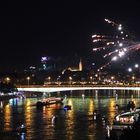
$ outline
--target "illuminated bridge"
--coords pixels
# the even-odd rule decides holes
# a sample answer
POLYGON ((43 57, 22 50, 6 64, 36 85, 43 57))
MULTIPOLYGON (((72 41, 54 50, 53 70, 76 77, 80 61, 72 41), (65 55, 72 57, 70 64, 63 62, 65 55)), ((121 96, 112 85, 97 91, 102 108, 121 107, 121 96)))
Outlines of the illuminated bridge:
POLYGON ((140 85, 132 86, 134 85, 128 86, 123 86, 107 85, 21 85, 23 86, 19 86, 17 87, 18 91, 28 91, 32 92, 30 91, 35 92, 54 92, 63 91, 78 90, 140 90, 140 85))

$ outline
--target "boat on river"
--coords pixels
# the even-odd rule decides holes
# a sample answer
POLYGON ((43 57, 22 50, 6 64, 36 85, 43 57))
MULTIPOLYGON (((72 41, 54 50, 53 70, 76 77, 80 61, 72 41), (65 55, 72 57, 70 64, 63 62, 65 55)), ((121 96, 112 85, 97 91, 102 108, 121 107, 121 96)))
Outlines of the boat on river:
POLYGON ((117 114, 119 115, 115 116, 112 126, 111 125, 112 129, 120 130, 119 129, 121 130, 133 127, 134 123, 138 121, 140 116, 139 117, 140 113, 140 108, 136 108, 135 110, 121 113, 122 114, 117 114))
POLYGON ((41 100, 36 103, 36 106, 39 107, 40 107, 52 104, 63 103, 62 100, 63 102, 63 98, 55 97, 49 97, 51 98, 46 98, 41 100))
POLYGON ((71 105, 65 105, 64 108, 65 111, 71 110, 71 105))

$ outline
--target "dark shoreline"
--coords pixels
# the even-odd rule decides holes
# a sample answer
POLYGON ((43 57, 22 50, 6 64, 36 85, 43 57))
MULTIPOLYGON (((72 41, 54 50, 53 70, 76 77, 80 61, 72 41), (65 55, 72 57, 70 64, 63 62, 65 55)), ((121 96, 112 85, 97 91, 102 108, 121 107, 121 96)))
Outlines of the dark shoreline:
POLYGON ((14 98, 17 98, 17 95, 2 95, 4 96, 0 96, 0 101, 7 100, 14 98))

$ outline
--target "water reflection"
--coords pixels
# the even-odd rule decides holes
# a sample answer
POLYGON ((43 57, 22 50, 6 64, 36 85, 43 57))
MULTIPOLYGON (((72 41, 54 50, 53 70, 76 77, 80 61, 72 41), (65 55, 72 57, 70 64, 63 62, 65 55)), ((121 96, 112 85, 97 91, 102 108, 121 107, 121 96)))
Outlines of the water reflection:
POLYGON ((114 98, 112 98, 109 100, 108 107, 108 117, 110 122, 112 122, 116 114, 116 110, 117 111, 115 107, 116 105, 116 98, 114 101, 114 98))
MULTIPOLYGON (((75 118, 74 119, 75 109, 76 111, 74 100, 73 101, 70 97, 70 99, 68 99, 67 104, 71 106, 72 110, 69 110, 65 112, 66 117, 64 119, 66 131, 65 134, 65 139, 67 139, 72 140, 74 133, 73 128, 74 130, 74 126, 75 118)), ((79 102, 77 99, 76 103, 78 104, 79 102)))
MULTIPOLYGON (((118 91, 109 91, 111 92, 103 91, 93 91, 92 96, 88 96, 88 93, 91 94, 91 92, 84 93, 79 91, 78 97, 73 97, 74 91, 69 94, 62 92, 64 93, 58 95, 63 96, 68 95, 64 102, 64 105, 56 104, 48 106, 44 106, 43 108, 39 109, 34 106, 37 100, 36 98, 26 98, 25 100, 21 99, 13 99, 8 102, 3 102, 5 101, 0 102, 0 129, 8 131, 15 129, 19 124, 24 123, 27 128, 27 133, 16 137, 22 140, 28 139, 29 140, 36 139, 34 140, 43 139, 41 140, 50 139, 59 139, 64 140, 66 139, 71 140, 76 139, 99 140, 103 140, 105 133, 105 129, 101 119, 105 115, 108 121, 108 122, 112 122, 113 118, 117 113, 122 111, 126 109, 126 105, 130 100, 134 100, 136 107, 140 105, 139 97, 140 91, 135 92, 129 91, 130 92, 118 91), (100 115, 95 121, 93 118, 93 111, 97 110, 100 115), (70 105, 73 110, 64 111, 63 106, 66 105, 70 105), (56 121, 52 124, 52 117, 54 114, 56 117, 56 121), (116 103, 119 104, 119 111, 117 111, 115 107, 116 103), (82 99, 81 94, 86 94, 84 100, 82 99), (116 100, 116 94, 119 95, 116 100)), ((15 136, 10 136, 10 140, 16 140, 15 136)), ((9 140, 9 137, 6 138, 3 136, 5 140, 9 140)))
POLYGON ((6 131, 10 131, 12 128, 11 129, 12 125, 11 123, 12 119, 11 121, 12 113, 12 112, 9 104, 7 104, 4 108, 4 130, 6 131))
MULTIPOLYGON (((24 122, 22 122, 26 124, 24 125, 28 128, 26 129, 31 128, 33 127, 33 120, 34 114, 31 113, 31 103, 30 99, 28 99, 25 101, 24 110, 24 122)), ((31 131, 27 131, 27 134, 29 138, 32 137, 31 131)), ((21 137, 21 139, 24 139, 25 138, 25 134, 22 134, 21 137)))
POLYGON ((88 109, 89 107, 88 114, 89 115, 93 115, 93 111, 95 110, 94 105, 93 99, 90 99, 89 101, 89 105, 88 109))

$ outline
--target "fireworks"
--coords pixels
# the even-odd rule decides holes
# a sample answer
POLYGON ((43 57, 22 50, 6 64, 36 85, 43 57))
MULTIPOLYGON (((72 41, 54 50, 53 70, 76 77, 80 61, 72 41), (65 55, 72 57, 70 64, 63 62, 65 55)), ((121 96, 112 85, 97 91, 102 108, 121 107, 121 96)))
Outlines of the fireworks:
POLYGON ((140 48, 140 43, 138 42, 133 41, 128 34, 124 29, 122 25, 123 24, 118 24, 108 19, 105 19, 105 22, 109 24, 114 28, 116 28, 116 30, 115 35, 107 36, 109 35, 96 35, 98 34, 92 35, 93 42, 95 45, 95 46, 99 45, 98 47, 94 47, 93 50, 94 53, 99 52, 100 56, 102 56, 103 59, 107 59, 107 61, 110 60, 104 64, 100 67, 99 67, 98 71, 99 71, 105 68, 109 65, 110 65, 116 61, 118 61, 127 58, 128 54, 133 53, 136 51, 138 51, 140 48))

